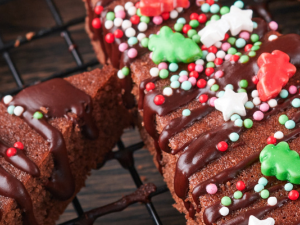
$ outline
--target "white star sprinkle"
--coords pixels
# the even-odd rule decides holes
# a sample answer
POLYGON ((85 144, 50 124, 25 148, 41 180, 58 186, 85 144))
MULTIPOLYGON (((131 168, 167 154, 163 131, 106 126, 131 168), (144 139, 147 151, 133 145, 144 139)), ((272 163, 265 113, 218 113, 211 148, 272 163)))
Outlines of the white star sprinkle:
POLYGON ((244 116, 246 115, 245 104, 248 100, 248 97, 246 93, 236 93, 232 90, 228 88, 227 88, 224 95, 220 98, 216 100, 215 101, 215 108, 223 113, 223 117, 225 121, 228 121, 233 114, 239 114, 240 116, 244 116))
POLYGON ((210 23, 201 30, 198 33, 201 38, 201 42, 207 47, 209 47, 220 41, 224 39, 225 35, 229 29, 230 28, 228 22, 225 20, 212 21, 210 23))
POLYGON ((242 10, 239 8, 235 6, 231 6, 230 11, 229 13, 222 16, 221 20, 226 20, 228 23, 230 27, 231 34, 234 36, 239 34, 242 31, 247 31, 252 32, 253 30, 253 23, 251 19, 252 19, 253 11, 251 10, 242 10))
POLYGON ((254 216, 251 215, 249 219, 248 225, 273 225, 275 224, 275 220, 272 218, 268 218, 264 220, 260 220, 254 216))

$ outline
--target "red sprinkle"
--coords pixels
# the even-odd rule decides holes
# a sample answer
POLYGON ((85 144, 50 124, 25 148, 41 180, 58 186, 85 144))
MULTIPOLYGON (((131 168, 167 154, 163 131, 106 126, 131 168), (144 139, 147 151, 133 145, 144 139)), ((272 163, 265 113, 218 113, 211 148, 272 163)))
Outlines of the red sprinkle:
POLYGON ((208 98, 208 95, 204 94, 202 94, 201 96, 200 94, 199 100, 202 104, 203 103, 207 102, 208 98))
POLYGON ((276 139, 275 137, 271 136, 269 138, 268 136, 267 143, 268 144, 275 144, 277 140, 276 139))
POLYGON ((224 141, 222 141, 217 144, 217 148, 218 150, 223 152, 227 150, 228 148, 228 144, 224 141))
POLYGON ((289 192, 288 197, 290 200, 294 200, 293 201, 298 199, 299 197, 299 192, 295 190, 293 190, 289 192))
POLYGON ((117 38, 122 38, 124 34, 122 30, 118 29, 116 31, 115 29, 114 36, 117 38))
POLYGON ((190 25, 186 24, 183 26, 182 32, 185 34, 187 34, 190 29, 192 29, 190 25))
POLYGON ((154 102, 156 105, 162 105, 165 101, 165 99, 163 95, 157 95, 156 97, 155 95, 154 102))
POLYGON ((165 12, 161 14, 161 15, 163 19, 164 20, 168 20, 170 17, 170 13, 169 12, 165 12))
POLYGON ((93 28, 98 29, 102 28, 101 27, 101 22, 99 18, 95 18, 92 20, 92 24, 93 28))
POLYGON ((244 182, 242 181, 238 181, 236 184, 236 188, 240 191, 244 190, 246 186, 244 182))
POLYGON ((201 23, 205 23, 207 20, 207 16, 204 14, 200 14, 198 18, 198 22, 201 23))
POLYGON ((223 59, 221 58, 216 58, 214 62, 216 66, 217 65, 222 65, 223 61, 223 59))
POLYGON ((155 84, 152 82, 150 82, 146 84, 146 90, 149 91, 153 90, 155 88, 155 84))
POLYGON ((16 155, 17 151, 15 148, 8 148, 6 152, 6 154, 8 157, 12 157, 12 156, 16 155))
POLYGON ((98 15, 100 15, 101 14, 103 10, 103 6, 99 5, 98 5, 94 8, 94 12, 98 15))
POLYGON ((107 35, 106 33, 105 40, 107 43, 113 43, 114 41, 114 35, 112 33, 108 33, 107 35))
POLYGON ((257 76, 253 76, 252 78, 252 82, 255 84, 257 84, 259 80, 257 76))
POLYGON ((216 46, 212 46, 208 48, 208 51, 213 53, 216 54, 218 50, 216 46))
POLYGON ((190 16, 190 20, 197 20, 198 18, 198 14, 196 13, 192 13, 190 16))
POLYGON ((213 5, 214 4, 214 0, 206 0, 206 3, 210 5, 213 5))
POLYGON ((207 50, 209 49, 204 45, 202 45, 201 49, 202 51, 207 50))
POLYGON ((247 44, 244 49, 246 53, 247 52, 250 51, 253 46, 252 44, 247 44))
POLYGON ((189 77, 193 77, 197 79, 199 77, 199 73, 196 71, 192 71, 191 73, 190 71, 189 77))
POLYGON ((140 17, 137 15, 135 15, 131 17, 130 20, 132 23, 133 24, 137 25, 137 23, 138 25, 140 21, 140 17))
POLYGON ((140 8, 140 2, 137 2, 135 5, 136 8, 140 8))
POLYGON ((213 74, 214 72, 214 68, 210 67, 208 68, 206 68, 205 73, 208 77, 209 76, 213 74))
POLYGON ((207 81, 203 79, 199 79, 197 82, 197 84, 198 88, 202 88, 206 87, 207 81))
POLYGON ((16 144, 15 142, 13 146, 16 148, 23 150, 24 149, 24 145, 20 142, 16 142, 16 144))
POLYGON ((195 63, 190 63, 188 66, 188 71, 190 71, 190 72, 195 70, 195 65, 196 67, 195 63))
POLYGON ((239 60, 240 56, 238 55, 232 55, 230 59, 230 61, 238 62, 237 61, 239 60))
POLYGON ((224 38, 223 41, 225 41, 229 38, 229 34, 227 33, 226 33, 224 38))

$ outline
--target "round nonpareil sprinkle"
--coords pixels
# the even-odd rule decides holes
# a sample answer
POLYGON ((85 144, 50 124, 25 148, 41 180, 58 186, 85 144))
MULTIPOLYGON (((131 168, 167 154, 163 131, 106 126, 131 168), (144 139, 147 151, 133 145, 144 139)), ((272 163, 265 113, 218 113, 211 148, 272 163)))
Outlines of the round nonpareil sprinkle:
POLYGON ((14 109, 14 115, 19 116, 21 116, 23 114, 24 110, 24 108, 20 106, 16 106, 14 109))
POLYGON ((224 196, 221 200, 221 204, 225 206, 228 206, 232 204, 232 202, 231 198, 227 197, 229 196, 224 196))
POLYGON ((254 190, 255 192, 259 192, 263 190, 264 188, 265 187, 261 184, 257 184, 256 186, 255 184, 254 190))
POLYGON ((277 131, 274 135, 275 138, 278 139, 282 139, 284 136, 283 132, 279 131, 277 131))
POLYGON ((219 211, 219 213, 223 216, 227 216, 229 213, 229 209, 226 207, 222 207, 219 211))
POLYGON ((269 109, 270 108, 268 104, 266 103, 262 103, 259 107, 259 109, 263 112, 267 112, 269 109))
POLYGON ((296 94, 297 92, 297 87, 293 85, 292 84, 289 88, 289 93, 292 94, 296 94))
POLYGON ((156 67, 154 67, 150 69, 150 75, 153 77, 157 77, 159 74, 159 69, 156 67))
POLYGON ((129 49, 127 54, 129 58, 133 58, 137 57, 138 53, 136 49, 134 48, 130 48, 132 49, 129 49))
POLYGON ((260 195, 263 199, 267 199, 270 195, 269 191, 265 189, 261 191, 260 195))
POLYGON ((286 183, 284 187, 285 191, 289 191, 293 190, 293 184, 289 183, 287 183, 287 185, 286 183))
POLYGON ((296 125, 296 124, 293 120, 289 120, 285 123, 285 127, 288 129, 294 129, 296 125))
POLYGON ((33 114, 33 118, 38 119, 42 119, 43 118, 43 114, 40 112, 38 111, 33 114))
POLYGON ((258 182, 258 184, 260 184, 264 186, 266 186, 268 184, 268 180, 264 177, 261 177, 258 182))
POLYGON ((298 199, 299 197, 299 192, 295 190, 293 190, 289 192, 288 197, 290 200, 294 201, 298 199))
POLYGON ((168 87, 167 87, 163 89, 163 95, 168 96, 170 96, 174 93, 173 92, 172 88, 168 87))
POLYGON ((241 199, 243 195, 244 194, 240 191, 236 191, 236 193, 235 191, 233 197, 236 199, 241 199))
POLYGON ((268 136, 267 143, 268 144, 275 144, 277 142, 275 137, 271 136, 269 138, 268 136))
POLYGON ((246 119, 245 118, 244 123, 245 128, 249 128, 248 129, 252 128, 253 124, 253 121, 250 119, 246 119))
POLYGON ((236 183, 236 187, 239 191, 243 191, 246 187, 245 183, 243 181, 239 181, 236 183))
POLYGON ((3 97, 3 99, 2 99, 4 104, 6 104, 6 105, 10 103, 13 99, 14 98, 10 95, 5 95, 7 96, 3 97))
POLYGON ((273 206, 277 204, 277 198, 275 197, 269 197, 267 202, 269 202, 267 203, 271 206, 273 206))
POLYGON ((8 106, 7 111, 10 115, 13 115, 14 113, 15 106, 11 105, 12 106, 8 106))
POLYGON ((236 121, 235 119, 234 125, 238 127, 242 127, 243 125, 243 120, 239 119, 237 119, 236 121))
POLYGON ((256 111, 253 115, 254 120, 260 121, 264 118, 264 114, 260 111, 256 111))
POLYGON ((222 141, 217 144, 217 148, 218 150, 223 152, 227 150, 228 148, 228 144, 224 141, 222 141))
POLYGON ((235 132, 234 132, 229 135, 229 139, 233 142, 235 142, 239 140, 239 134, 235 132))
POLYGON ((300 106, 300 99, 298 98, 297 98, 293 99, 293 101, 291 103, 294 108, 299 108, 300 106))
POLYGON ((182 115, 185 116, 190 116, 191 115, 191 111, 189 109, 185 109, 182 111, 182 115))
POLYGON ((230 118, 231 121, 236 121, 237 119, 241 119, 240 115, 237 114, 233 114, 230 118))
POLYGON ((281 115, 279 118, 279 123, 283 125, 290 119, 286 116, 288 115, 281 115))
POLYGON ((283 89, 282 89, 280 93, 280 97, 283 98, 287 98, 289 93, 288 92, 287 90, 283 89))
POLYGON ((269 106, 273 108, 277 106, 278 102, 277 104, 277 100, 273 99, 272 99, 268 101, 269 106))
POLYGON ((160 69, 159 76, 161 79, 166 79, 169 75, 169 71, 166 69, 162 69, 161 71, 160 69))
POLYGON ((245 108, 248 109, 253 109, 254 107, 254 106, 253 102, 249 101, 247 103, 246 101, 245 108))
POLYGON ((210 184, 209 184, 206 186, 206 190, 208 194, 213 194, 217 193, 218 189, 216 185, 212 183, 210 184))
POLYGON ((181 85, 181 87, 182 89, 187 91, 191 89, 192 87, 192 85, 190 81, 184 81, 181 85))

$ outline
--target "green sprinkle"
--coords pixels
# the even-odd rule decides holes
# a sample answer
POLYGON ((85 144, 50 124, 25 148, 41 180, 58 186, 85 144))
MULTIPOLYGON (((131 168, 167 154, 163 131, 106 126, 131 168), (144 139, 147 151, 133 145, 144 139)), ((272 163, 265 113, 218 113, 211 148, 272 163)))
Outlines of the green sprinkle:
POLYGON ((239 60, 240 63, 245 63, 249 62, 249 56, 245 55, 242 55, 239 60))
POLYGON ((262 45, 262 42, 258 41, 254 43, 255 46, 259 45, 258 46, 262 45))
POLYGON ((239 82, 239 86, 243 88, 247 88, 248 86, 248 81, 244 79, 239 82))
POLYGON ((194 34, 196 35, 193 35, 192 40, 196 43, 200 43, 200 36, 198 34, 194 34))
POLYGON ((291 103, 294 108, 299 108, 300 106, 300 99, 298 98, 294 98, 296 99, 293 99, 292 103, 291 103))
POLYGON ((172 72, 176 72, 177 71, 179 67, 177 63, 171 63, 169 66, 169 70, 172 72))
POLYGON ((115 13, 113 12, 108 12, 106 15, 106 19, 112 21, 115 19, 115 13))
POLYGON ((223 15, 224 15, 230 12, 230 8, 226 6, 223 6, 220 10, 220 14, 223 15))
POLYGON ((182 31, 184 25, 180 23, 176 23, 174 26, 174 30, 178 32, 182 31))
POLYGON ((238 93, 247 93, 246 89, 243 88, 239 88, 241 89, 238 89, 238 93))
POLYGON ((254 51, 250 51, 248 55, 251 57, 255 57, 256 56, 256 52, 254 51))
POLYGON ((131 70, 127 67, 123 67, 122 70, 123 75, 127 76, 128 74, 129 76, 130 71, 131 70))
POLYGON ((283 89, 282 89, 280 93, 280 97, 283 98, 287 98, 289 94, 287 90, 283 89))
POLYGON ((147 23, 147 25, 150 21, 150 17, 146 16, 141 16, 140 21, 143 22, 147 23))
POLYGON ((232 47, 228 49, 228 54, 233 55, 237 53, 237 50, 234 48, 232 47))
POLYGON ((244 194, 240 191, 236 191, 235 193, 234 191, 234 198, 237 199, 241 199, 243 195, 244 194))
POLYGON ((279 123, 283 125, 290 119, 285 115, 281 115, 279 118, 279 123))
POLYGON ((216 4, 212 4, 214 5, 211 5, 210 10, 210 12, 214 14, 219 12, 220 8, 220 6, 216 4))
POLYGON ((43 114, 40 112, 38 111, 33 114, 33 118, 38 119, 42 119, 43 118, 43 114))
POLYGON ((220 16, 218 15, 213 15, 212 17, 211 15, 211 20, 216 21, 220 20, 220 16))
POLYGON ((8 106, 7 111, 10 115, 13 115, 14 113, 15 106, 11 105, 12 106, 8 106))
POLYGON ((191 20, 189 23, 189 24, 192 28, 196 28, 200 25, 199 24, 198 20, 191 20))
POLYGON ((193 29, 190 29, 187 34, 189 38, 191 38, 198 33, 197 32, 197 31, 193 29))
POLYGON ((256 51, 260 49, 260 46, 256 45, 257 46, 253 46, 251 49, 251 51, 256 51))
POLYGON ((236 38, 232 37, 230 37, 229 39, 228 37, 228 41, 227 39, 228 43, 230 43, 232 45, 234 45, 236 41, 236 38))
POLYGON ((227 206, 231 205, 232 202, 231 198, 227 197, 229 196, 224 196, 221 200, 221 204, 225 206, 227 206))
POLYGON ((245 118, 244 123, 245 128, 249 128, 248 129, 252 128, 253 124, 253 121, 250 119, 246 119, 245 118))
POLYGON ((237 52, 236 54, 235 52, 235 55, 242 56, 242 53, 241 52, 237 52))
POLYGON ((168 77, 169 73, 169 71, 165 69, 162 69, 161 71, 160 69, 159 76, 161 79, 166 79, 168 77))
POLYGON ((219 90, 219 85, 217 84, 215 84, 211 86, 211 91, 214 91, 215 92, 219 90))
POLYGON ((240 115, 236 114, 233 114, 230 119, 232 120, 230 121, 234 121, 238 119, 241 119, 240 115))
POLYGON ((215 66, 214 62, 208 62, 206 65, 207 68, 214 68, 215 66))
POLYGON ((266 190, 262 190, 260 194, 263 199, 267 199, 268 198, 270 194, 268 190, 264 189, 266 190))
POLYGON ((178 81, 172 81, 170 85, 173 89, 176 89, 180 87, 180 82, 178 81))
POLYGON ((289 120, 285 123, 285 127, 288 129, 294 129, 296 125, 294 121, 293 120, 289 120))
POLYGON ((140 18, 142 15, 140 9, 141 8, 138 8, 136 13, 140 18))
POLYGON ((259 35, 257 34, 252 34, 251 37, 251 41, 254 43, 258 41, 259 41, 259 35))
POLYGON ((184 81, 183 83, 182 81, 181 87, 182 89, 187 91, 191 89, 192 85, 190 81, 184 81))
POLYGON ((182 111, 182 115, 185 116, 190 116, 191 115, 191 111, 189 109, 185 109, 182 111))
POLYGON ((246 44, 246 40, 242 38, 238 38, 235 43, 236 47, 239 48, 243 48, 246 44))
POLYGON ((147 38, 143 38, 141 42, 141 45, 146 48, 148 47, 149 39, 147 38))
POLYGON ((234 132, 229 135, 229 139, 233 142, 235 142, 239 140, 239 134, 238 134, 235 132, 234 132))

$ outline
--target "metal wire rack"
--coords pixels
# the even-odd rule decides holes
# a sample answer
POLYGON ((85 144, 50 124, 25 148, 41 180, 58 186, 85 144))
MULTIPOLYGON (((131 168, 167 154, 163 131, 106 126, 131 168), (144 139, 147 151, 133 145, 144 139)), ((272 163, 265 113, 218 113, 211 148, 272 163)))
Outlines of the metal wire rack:
MULTIPOLYGON (((86 17, 80 17, 72 20, 66 23, 64 23, 60 14, 53 0, 45 0, 50 11, 56 23, 55 27, 43 29, 37 32, 29 39, 25 37, 18 39, 18 46, 20 46, 48 36, 55 33, 61 34, 65 41, 77 65, 64 71, 58 72, 40 80, 41 82, 58 77, 66 77, 77 72, 82 72, 86 70, 90 67, 98 65, 99 63, 96 58, 86 63, 83 61, 80 53, 75 46, 76 46, 68 30, 71 27, 83 23, 86 17)), ((117 144, 118 150, 107 155, 106 160, 117 159, 122 167, 129 172, 137 188, 141 186, 143 183, 135 167, 133 154, 134 152, 142 149, 144 145, 142 141, 127 147, 124 144, 120 139, 117 144), (124 162, 124 156, 128 159, 124 162)), ((10 56, 10 50, 15 48, 15 40, 4 43, 0 35, 0 52, 8 66, 15 81, 17 88, 4 93, 0 93, 0 97, 9 94, 14 95, 26 87, 34 84, 25 85, 21 75, 18 70, 18 68, 10 56)), ((168 191, 166 185, 162 186, 157 188, 156 192, 151 194, 149 200, 145 205, 155 225, 161 225, 162 223, 150 198, 168 191)), ((80 216, 84 215, 85 212, 80 203, 80 202, 76 196, 72 202, 78 217, 69 221, 65 222, 59 225, 73 224, 78 220, 80 216)), ((98 170, 105 164, 98 165, 98 170)), ((10 1, 6 0, 1 2, 1 4, 10 1)))

